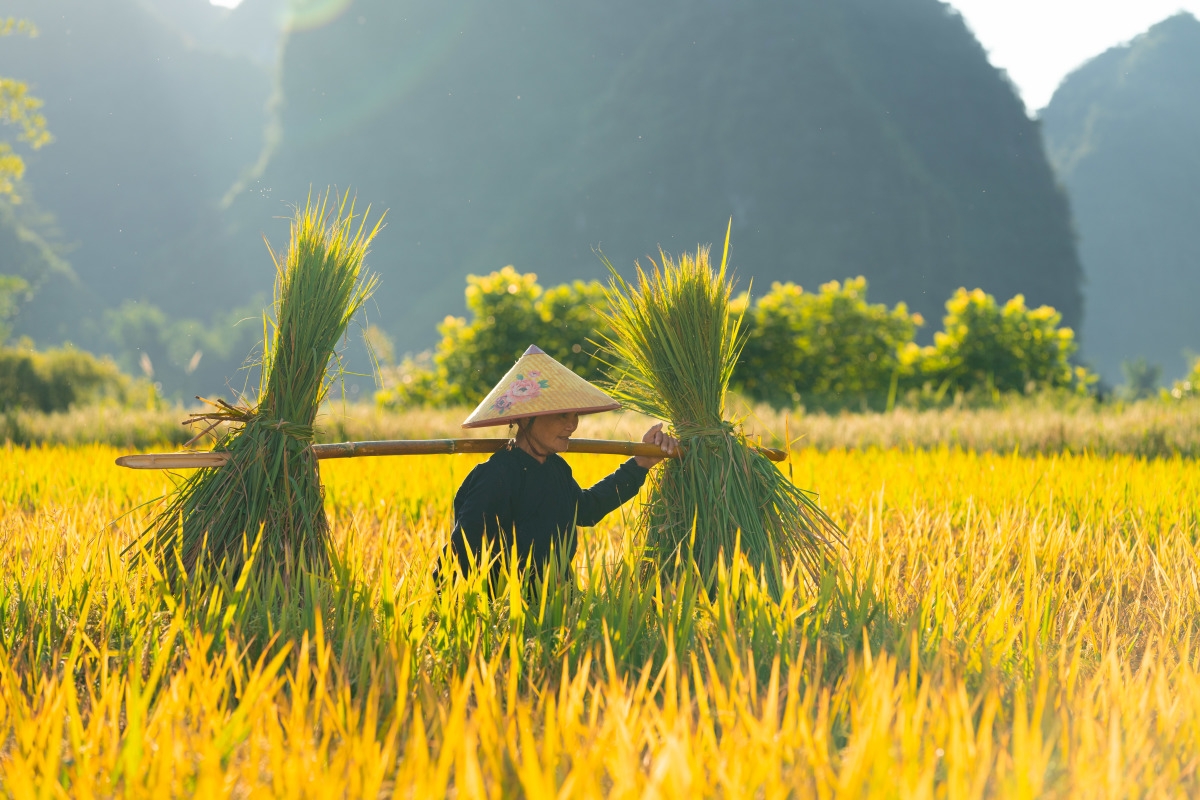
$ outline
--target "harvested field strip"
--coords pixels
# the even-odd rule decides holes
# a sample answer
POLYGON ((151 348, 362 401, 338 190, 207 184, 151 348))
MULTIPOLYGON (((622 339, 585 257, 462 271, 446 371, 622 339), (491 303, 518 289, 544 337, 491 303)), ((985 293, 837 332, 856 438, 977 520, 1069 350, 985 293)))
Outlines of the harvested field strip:
MULTIPOLYGON (((1086 401, 1060 408, 1024 401, 1002 408, 923 410, 898 409, 891 413, 787 415, 764 407, 752 409, 734 404, 734 416, 745 416, 747 432, 771 432, 780 435, 789 428, 796 447, 821 450, 878 447, 910 450, 947 447, 984 452, 1035 454, 1074 453, 1200 458, 1200 402, 1144 402, 1131 405, 1098 406, 1086 401)), ((131 448, 181 445, 193 435, 179 424, 189 413, 182 409, 139 411, 87 408, 60 414, 16 412, 0 420, 0 439, 22 444, 90 444, 96 442, 131 448)), ((371 405, 343 405, 334 402, 318 420, 317 441, 446 438, 489 434, 488 430, 462 431, 460 423, 472 409, 416 410, 399 413, 383 411, 371 405)), ((638 439, 648 424, 643 416, 629 412, 584 418, 579 437, 638 439)), ((783 442, 768 433, 763 442, 777 447, 783 442)))

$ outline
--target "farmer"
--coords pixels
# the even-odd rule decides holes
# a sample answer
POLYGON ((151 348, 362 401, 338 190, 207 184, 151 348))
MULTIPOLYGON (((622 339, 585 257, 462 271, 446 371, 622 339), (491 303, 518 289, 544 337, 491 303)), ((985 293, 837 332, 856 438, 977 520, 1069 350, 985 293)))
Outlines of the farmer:
MULTIPOLYGON (((633 457, 593 487, 583 490, 572 476, 571 469, 559 453, 566 451, 581 415, 617 409, 620 404, 532 345, 462 425, 468 428, 516 424, 515 440, 471 471, 455 495, 451 546, 465 575, 473 560, 478 564, 487 541, 492 556, 508 555, 514 545, 522 566, 527 561, 537 575, 554 552, 567 564, 576 550, 576 525, 592 526, 639 492, 648 472, 662 457, 633 457)), ((678 441, 664 433, 660 422, 648 430, 641 441, 660 446, 664 456, 677 454, 678 441)))

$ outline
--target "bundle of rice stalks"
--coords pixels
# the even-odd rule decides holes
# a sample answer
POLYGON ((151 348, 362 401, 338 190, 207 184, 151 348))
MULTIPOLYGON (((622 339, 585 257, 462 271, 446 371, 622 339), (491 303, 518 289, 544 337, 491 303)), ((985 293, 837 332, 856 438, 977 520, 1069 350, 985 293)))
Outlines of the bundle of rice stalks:
POLYGON ((608 264, 612 277, 608 290, 609 309, 601 312, 614 334, 603 344, 615 399, 651 417, 670 421, 685 451, 683 458, 666 460, 652 479, 643 524, 648 551, 665 568, 693 557, 703 574, 713 581, 722 556, 728 562, 740 548, 751 565, 762 573, 775 596, 781 592, 784 570, 798 560, 814 580, 841 538, 837 527, 805 491, 798 489, 772 462, 749 446, 739 425, 724 418, 725 394, 742 346, 739 337, 741 318, 730 313, 731 284, 726 280, 728 232, 720 270, 713 273, 707 247, 674 261, 664 253, 649 273, 638 266, 635 286, 627 282, 608 264))
POLYGON ((261 532, 256 560, 261 566, 290 568, 299 563, 318 570, 328 567, 328 528, 317 461, 311 449, 318 406, 333 382, 326 373, 336 346, 352 318, 375 288, 376 278, 364 276, 363 261, 381 222, 368 230, 365 213, 355 226, 354 208, 348 194, 331 202, 328 194, 308 201, 291 222, 289 250, 282 256, 271 250, 277 271, 273 324, 264 319, 264 352, 256 403, 242 408, 218 401, 214 412, 198 415, 188 422, 233 423, 214 449, 231 453, 224 467, 197 470, 177 487, 137 544, 144 552, 161 557, 165 574, 178 578, 181 569, 190 575, 202 562, 240 572, 261 532))

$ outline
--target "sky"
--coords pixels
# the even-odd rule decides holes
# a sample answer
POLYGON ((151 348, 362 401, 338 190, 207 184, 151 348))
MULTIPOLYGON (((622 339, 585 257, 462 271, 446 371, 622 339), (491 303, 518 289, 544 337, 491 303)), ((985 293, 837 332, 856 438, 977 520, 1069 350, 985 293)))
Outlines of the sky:
POLYGON ((1127 41, 1182 9, 1200 17, 1200 0, 950 0, 950 4, 958 10, 988 53, 993 66, 1006 71, 1032 114, 1045 107, 1061 80, 1083 63, 1116 45, 1127 41))
MULTIPOLYGON (((1181 10, 1187 10, 1200 18, 1200 0, 948 0, 959 11, 989 54, 992 65, 1006 71, 1021 95, 1031 115, 1047 105, 1055 89, 1064 77, 1087 60, 1143 32, 1152 25, 1181 10)), ((235 8, 242 0, 210 0, 215 5, 235 8)))

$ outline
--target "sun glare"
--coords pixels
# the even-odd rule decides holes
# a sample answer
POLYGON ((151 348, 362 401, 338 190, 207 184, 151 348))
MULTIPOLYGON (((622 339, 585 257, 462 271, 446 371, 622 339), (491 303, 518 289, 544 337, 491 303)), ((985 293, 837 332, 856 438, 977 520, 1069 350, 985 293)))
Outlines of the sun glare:
POLYGON ((243 0, 210 0, 210 4, 225 8, 236 8, 243 0))

